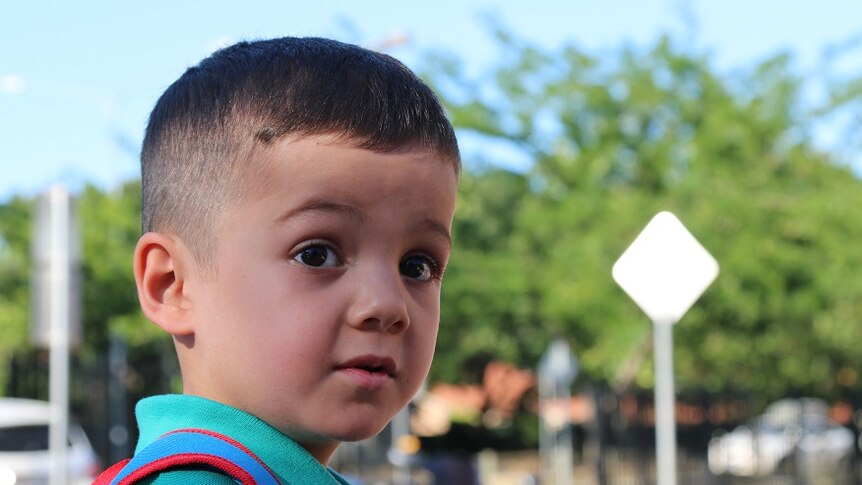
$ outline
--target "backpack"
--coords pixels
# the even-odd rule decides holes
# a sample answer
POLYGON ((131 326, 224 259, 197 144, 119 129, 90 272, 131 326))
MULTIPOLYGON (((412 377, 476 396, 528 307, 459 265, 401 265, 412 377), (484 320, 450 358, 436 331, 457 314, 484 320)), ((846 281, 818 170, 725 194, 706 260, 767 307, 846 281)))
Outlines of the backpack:
POLYGON ((272 472, 260 459, 244 446, 231 438, 208 430, 198 429, 181 429, 164 434, 132 458, 121 461, 104 471, 92 485, 131 485, 144 478, 163 471, 182 466, 204 466, 229 476, 242 485, 278 485, 279 481, 272 472))

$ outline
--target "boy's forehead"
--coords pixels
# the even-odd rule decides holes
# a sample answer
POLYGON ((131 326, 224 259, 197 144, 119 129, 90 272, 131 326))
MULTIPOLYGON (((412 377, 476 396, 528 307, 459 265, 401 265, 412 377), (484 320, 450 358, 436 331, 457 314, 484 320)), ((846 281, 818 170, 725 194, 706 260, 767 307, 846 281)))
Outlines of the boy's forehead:
MULTIPOLYGON (((384 221, 391 228, 405 227, 413 234, 437 235, 451 244, 450 230, 455 206, 457 175, 450 165, 425 151, 411 151, 404 153, 379 153, 332 141, 308 137, 274 146, 254 162, 267 167, 253 176, 258 181, 250 187, 251 192, 234 206, 228 220, 237 221, 236 217, 259 224, 270 224, 274 227, 289 227, 296 221, 316 221, 315 224, 338 219, 359 227, 378 224, 384 221)), ((235 222, 227 222, 225 229, 234 230, 235 222)))
POLYGON ((307 162, 301 165, 314 166, 314 161, 321 160, 344 162, 328 166, 330 170, 338 169, 330 175, 362 169, 361 165, 366 158, 376 155, 398 155, 393 158, 392 170, 411 167, 400 167, 397 162, 412 160, 420 161, 424 163, 436 163, 448 166, 457 177, 458 173, 459 160, 454 160, 449 156, 443 156, 439 152, 423 147, 417 143, 406 144, 395 150, 378 151, 362 147, 360 141, 335 134, 325 134, 321 135, 292 135, 286 136, 260 150, 255 150, 252 162, 264 178, 271 176, 271 170, 277 168, 284 169, 284 164, 307 162))
POLYGON ((243 199, 256 200, 274 195, 281 196, 288 194, 293 197, 318 198, 323 194, 329 199, 340 198, 346 202, 352 193, 363 190, 372 194, 390 182, 395 187, 407 187, 411 190, 418 185, 426 186, 426 194, 438 194, 445 199, 454 198, 454 188, 457 184, 458 172, 453 162, 428 150, 410 147, 394 152, 378 152, 358 147, 355 142, 333 135, 309 135, 305 136, 287 136, 259 150, 255 150, 243 175, 245 192, 243 199), (357 182, 374 162, 379 165, 374 180, 357 182))

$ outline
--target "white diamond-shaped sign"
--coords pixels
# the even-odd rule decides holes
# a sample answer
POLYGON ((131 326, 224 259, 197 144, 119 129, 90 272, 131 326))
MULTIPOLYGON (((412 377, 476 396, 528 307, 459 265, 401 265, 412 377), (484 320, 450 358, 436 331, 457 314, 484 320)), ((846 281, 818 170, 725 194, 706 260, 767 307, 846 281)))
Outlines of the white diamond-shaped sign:
POLYGON ((675 324, 688 310, 718 275, 719 267, 716 261, 671 212, 659 212, 647 225, 614 265, 612 270, 613 278, 644 312, 656 323, 675 324))

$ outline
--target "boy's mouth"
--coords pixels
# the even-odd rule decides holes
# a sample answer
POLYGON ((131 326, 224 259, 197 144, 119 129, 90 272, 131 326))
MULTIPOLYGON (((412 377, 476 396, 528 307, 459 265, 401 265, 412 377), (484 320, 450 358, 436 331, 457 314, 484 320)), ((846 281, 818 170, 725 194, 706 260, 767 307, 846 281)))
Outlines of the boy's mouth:
POLYGON ((394 360, 389 357, 370 355, 366 355, 351 359, 336 366, 337 370, 343 370, 354 369, 372 374, 383 375, 390 377, 394 377, 396 372, 396 365, 394 360))

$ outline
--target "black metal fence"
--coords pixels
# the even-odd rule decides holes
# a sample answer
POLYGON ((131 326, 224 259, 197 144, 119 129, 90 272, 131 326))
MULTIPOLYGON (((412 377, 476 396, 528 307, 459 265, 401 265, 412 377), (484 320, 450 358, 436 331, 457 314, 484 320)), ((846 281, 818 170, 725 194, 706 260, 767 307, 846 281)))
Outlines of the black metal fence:
MULTIPOLYGON (((678 448, 677 465, 679 485, 731 485, 746 484, 841 485, 862 483, 858 422, 862 416, 862 397, 852 394, 837 405, 817 411, 835 420, 799 420, 791 414, 770 418, 762 403, 749 394, 700 394, 680 396, 676 407, 678 448)), ((95 449, 107 465, 130 455, 138 436, 133 417, 134 403, 143 396, 178 391, 178 367, 168 340, 127 350, 122 341, 115 338, 107 355, 75 355, 72 359, 70 393, 72 414, 87 432, 95 449), (138 363, 133 370, 124 364, 131 359, 138 363)), ((573 459, 581 473, 579 483, 602 485, 651 485, 655 483, 655 415, 651 393, 615 393, 609 390, 593 392, 595 420, 577 426, 573 459)), ((22 350, 10 361, 10 379, 4 395, 48 399, 48 354, 44 351, 22 350)), ((373 444, 346 447, 338 465, 358 476, 374 474, 374 483, 380 483, 381 469, 389 466, 384 435, 373 444), (363 462, 352 464, 351 457, 363 462)), ((428 467, 430 462, 417 455, 413 463, 416 468, 428 467)), ((536 450, 524 450, 526 454, 536 454, 536 450)))
MULTIPOLYGON (((172 350, 168 351, 169 340, 128 350, 122 340, 113 338, 109 351, 103 355, 88 355, 72 354, 70 365, 70 408, 72 417, 84 428, 95 450, 107 465, 130 456, 137 438, 137 430, 134 420, 134 405, 143 396, 171 392, 178 375, 178 367, 172 350), (136 363, 134 369, 125 363, 132 357, 136 363)), ((10 371, 5 395, 10 396, 45 400, 49 399, 49 356, 47 350, 23 349, 14 355, 9 363, 10 371)))
MULTIPOLYGON (((831 408, 819 400, 789 398, 765 407, 760 400, 745 394, 718 395, 701 393, 696 395, 680 396, 676 406, 677 430, 677 482, 683 485, 791 484, 840 485, 862 483, 860 467, 859 431, 852 418, 859 416, 853 395, 831 408)), ((582 465, 594 468, 594 483, 604 485, 651 485, 656 483, 655 460, 655 416, 652 395, 648 393, 629 393, 620 395, 610 392, 596 393, 596 419, 586 439, 591 440, 594 452, 579 456, 582 465)))

